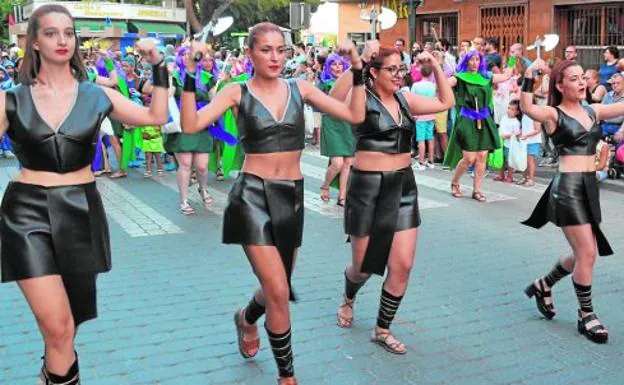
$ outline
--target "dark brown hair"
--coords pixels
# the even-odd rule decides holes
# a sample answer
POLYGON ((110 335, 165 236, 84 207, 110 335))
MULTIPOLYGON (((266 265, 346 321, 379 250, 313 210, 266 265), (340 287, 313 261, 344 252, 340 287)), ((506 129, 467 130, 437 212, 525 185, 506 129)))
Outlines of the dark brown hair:
POLYGON ((548 105, 553 107, 557 106, 562 102, 563 98, 562 93, 558 90, 556 86, 562 83, 564 76, 564 72, 569 68, 575 66, 581 66, 574 61, 564 60, 555 65, 550 75, 549 88, 549 92, 548 105))
POLYGON ((255 46, 258 34, 264 34, 274 32, 279 34, 283 36, 281 29, 276 25, 272 23, 268 22, 263 22, 255 25, 250 29, 248 37, 248 46, 250 50, 255 46))
MULTIPOLYGON (((21 83, 28 85, 35 84, 40 69, 41 63, 40 53, 33 48, 33 44, 37 39, 37 34, 40 28, 40 19, 44 16, 51 13, 58 13, 66 15, 71 19, 75 32, 75 23, 70 13, 65 7, 55 4, 47 4, 38 8, 31 14, 27 30, 26 41, 26 49, 23 62, 19 72, 19 78, 21 83)), ((75 78, 79 81, 83 81, 87 79, 87 74, 79 47, 81 43, 75 34, 76 41, 74 51, 70 60, 70 67, 75 78)))
POLYGON ((368 89, 372 92, 376 94, 373 88, 374 78, 370 74, 370 69, 374 68, 378 70, 383 66, 385 59, 393 55, 397 55, 402 58, 401 52, 397 49, 393 47, 392 48, 386 47, 381 47, 377 55, 368 63, 364 69, 365 80, 365 84, 368 89))

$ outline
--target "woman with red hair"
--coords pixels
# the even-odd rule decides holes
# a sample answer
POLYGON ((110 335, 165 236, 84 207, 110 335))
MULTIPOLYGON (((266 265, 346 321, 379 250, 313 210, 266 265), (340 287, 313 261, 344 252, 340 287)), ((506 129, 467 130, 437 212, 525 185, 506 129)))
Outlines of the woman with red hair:
POLYGON ((545 68, 544 62, 538 59, 526 70, 521 99, 521 110, 532 119, 543 123, 542 127, 551 138, 559 154, 558 172, 540 200, 530 218, 522 223, 538 229, 549 221, 561 228, 572 249, 572 254, 559 260, 550 272, 542 278, 538 278, 524 290, 528 297, 535 296, 538 310, 547 320, 556 316, 551 291, 554 284, 567 275, 572 274, 572 282, 579 302, 577 330, 595 343, 607 343, 608 332, 594 312, 591 291, 596 252, 602 256, 614 254, 600 227, 601 217, 595 158, 596 147, 601 138, 599 121, 624 115, 624 103, 605 105, 600 104, 582 105, 586 97, 587 84, 582 67, 573 61, 563 61, 556 65, 551 74, 549 88, 550 92, 548 106, 538 106, 533 103, 533 72, 545 68))

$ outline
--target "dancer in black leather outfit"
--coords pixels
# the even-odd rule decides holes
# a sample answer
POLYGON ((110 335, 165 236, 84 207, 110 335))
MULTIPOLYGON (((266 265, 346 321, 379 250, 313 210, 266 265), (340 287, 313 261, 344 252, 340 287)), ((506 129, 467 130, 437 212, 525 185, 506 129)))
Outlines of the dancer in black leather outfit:
POLYGON ((549 221, 561 228, 572 249, 572 255, 559 260, 548 274, 536 280, 526 288, 525 293, 530 297, 535 296, 538 309, 546 319, 552 319, 555 315, 551 289, 556 282, 572 272, 572 282, 579 302, 577 329, 592 342, 603 343, 608 342, 608 332, 594 313, 591 292, 593 271, 597 250, 600 256, 612 255, 613 251, 599 226, 601 219, 598 184, 595 175, 595 158, 596 146, 601 137, 601 130, 597 122, 624 114, 624 103, 608 105, 595 104, 585 107, 580 103, 586 96, 587 85, 581 66, 571 61, 563 61, 553 69, 550 79, 550 93, 548 106, 542 107, 533 104, 533 71, 546 68, 542 60, 537 60, 526 71, 521 100, 521 110, 535 121, 540 121, 555 145, 560 156, 558 172, 537 205, 530 218, 522 223, 538 229, 549 221))
POLYGON ((167 118, 167 73, 165 67, 158 65, 160 58, 153 42, 140 42, 136 49, 156 68, 154 82, 156 88, 151 109, 138 106, 110 88, 102 88, 88 81, 75 35, 74 21, 67 9, 58 5, 42 5, 31 15, 28 26, 25 59, 20 71, 21 85, 0 95, 0 135, 6 132, 12 140, 17 158, 23 167, 18 175, 7 187, 2 202, 0 220, 2 282, 17 281, 36 319, 45 344, 45 360, 40 375, 40 384, 79 385, 78 360, 74 350, 74 339, 78 324, 96 317, 96 274, 110 270, 111 266, 108 226, 103 207, 90 167, 101 122, 108 115, 131 126, 165 123, 167 118))
MULTIPOLYGON (((356 146, 354 165, 349 179, 345 210, 345 231, 350 237, 352 245, 352 261, 345 271, 345 289, 342 302, 338 310, 337 322, 340 327, 350 327, 353 321, 353 308, 356 294, 371 274, 384 275, 387 267, 388 273, 382 288, 377 323, 370 339, 393 354, 404 354, 407 350, 406 346, 392 335, 389 329, 407 288, 410 273, 414 262, 420 216, 418 206, 418 192, 411 164, 411 140, 414 133, 413 115, 438 113, 450 109, 455 102, 452 90, 440 67, 429 53, 422 53, 419 57, 421 64, 432 66, 436 81, 439 98, 428 98, 405 92, 399 91, 407 69, 402 63, 400 52, 394 49, 381 49, 367 66, 370 80, 367 85, 365 122, 355 126, 356 146)), ((342 99, 350 87, 346 77, 337 82, 330 95, 342 99)))
MULTIPOLYGON (((284 39, 279 27, 269 23, 261 23, 250 29, 248 54, 254 64, 255 76, 246 83, 230 85, 223 89, 210 104, 196 112, 195 107, 194 78, 188 75, 182 98, 181 121, 184 132, 197 132, 207 127, 231 107, 235 111, 241 144, 246 155, 243 169, 232 188, 224 215, 223 243, 241 244, 262 287, 255 293, 247 307, 234 313, 241 356, 248 358, 255 356, 260 348, 256 322, 266 311, 266 329, 279 371, 278 384, 297 384, 294 375, 288 300, 293 298, 290 281, 297 250, 301 244, 303 225, 303 179, 300 168, 300 160, 305 138, 304 103, 309 103, 319 110, 351 123, 360 123, 364 118, 364 91, 362 73, 362 64, 353 47, 349 47, 355 80, 350 104, 339 102, 326 95, 307 81, 280 79, 286 56, 284 39)), ((200 43, 194 43, 191 57, 205 49, 200 43)), ((189 74, 196 72, 193 63, 188 69, 189 74)))

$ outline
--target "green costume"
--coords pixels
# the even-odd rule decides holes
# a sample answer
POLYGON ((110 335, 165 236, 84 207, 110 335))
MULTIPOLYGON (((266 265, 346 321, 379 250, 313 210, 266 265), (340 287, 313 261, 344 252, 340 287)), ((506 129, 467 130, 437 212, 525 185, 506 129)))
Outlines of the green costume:
MULTIPOLYGON (((193 134, 181 133, 167 134, 164 145, 167 152, 176 153, 211 153, 213 149, 213 139, 207 129, 193 134)), ((199 89, 196 90, 196 102, 201 102, 208 103, 209 99, 208 92, 215 84, 212 74, 206 72, 202 70, 201 75, 201 82, 206 85, 206 92, 199 89)), ((175 90, 174 99, 180 100, 183 90, 183 83, 180 78, 179 70, 175 70, 173 77, 173 81, 175 86, 175 90)))
MULTIPOLYGON (((326 114, 322 114, 320 148, 321 155, 331 157, 350 157, 354 156, 356 143, 351 124, 326 114)), ((336 80, 327 82, 321 82, 318 86, 324 93, 329 94, 336 80)))
POLYGON ((493 118, 493 95, 492 78, 484 78, 481 74, 475 73, 459 72, 455 75, 457 82, 454 91, 458 113, 447 148, 444 161, 444 165, 454 169, 462 158, 464 151, 474 152, 483 151, 492 151, 501 147, 497 128, 493 118), (482 114, 485 108, 489 108, 489 113, 480 119, 475 119, 468 116, 482 114), (480 129, 477 123, 480 122, 480 129))
MULTIPOLYGON (((240 142, 233 146, 219 141, 218 143, 222 146, 221 161, 221 166, 224 177, 227 178, 231 170, 240 170, 242 167, 244 159, 244 153, 240 144, 240 142)), ((237 137, 238 137, 238 132, 236 122, 236 118, 233 113, 232 109, 228 109, 223 116, 223 129, 227 132, 237 137)), ((220 82, 216 89, 219 91, 227 85, 231 83, 242 83, 248 80, 249 76, 245 73, 233 78, 226 82, 220 82)), ((209 165, 209 171, 216 173, 219 167, 216 153, 212 153, 210 156, 209 165)))
MULTIPOLYGON (((111 119, 114 131, 116 135, 122 137, 122 151, 120 163, 120 170, 127 170, 130 161, 136 161, 136 148, 140 148, 142 140, 141 130, 136 128, 130 129, 124 129, 122 124, 111 119)), ((121 94, 130 99, 130 95, 128 87, 124 77, 118 74, 118 87, 121 94)), ((115 70, 113 61, 110 59, 105 59, 105 67, 109 74, 115 70)))
POLYGON ((141 150, 145 153, 149 152, 152 153, 157 153, 159 154, 164 151, 161 131, 159 126, 146 126, 142 128, 142 143, 141 150))

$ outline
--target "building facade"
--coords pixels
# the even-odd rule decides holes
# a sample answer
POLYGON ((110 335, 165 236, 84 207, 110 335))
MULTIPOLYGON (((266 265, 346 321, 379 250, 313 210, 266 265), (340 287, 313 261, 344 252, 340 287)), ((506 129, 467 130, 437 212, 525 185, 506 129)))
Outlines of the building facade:
POLYGON ((411 37, 408 20, 409 10, 405 0, 332 0, 340 3, 339 18, 339 41, 361 37, 370 37, 372 30, 370 23, 359 18, 362 11, 368 11, 372 8, 386 7, 394 10, 399 19, 394 27, 386 30, 378 30, 382 45, 392 45, 397 38, 402 37, 408 42, 415 41, 422 43, 436 40, 436 36, 447 38, 455 47, 463 40, 472 40, 475 36, 498 37, 501 44, 501 52, 506 53, 512 44, 518 42, 528 45, 533 43, 537 35, 556 32, 560 37, 560 43, 550 55, 562 57, 566 45, 572 44, 578 47, 580 63, 588 67, 594 67, 602 61, 602 52, 605 46, 616 44, 624 55, 624 0, 599 1, 591 0, 424 0, 422 5, 415 8, 415 29, 411 37))
POLYGON ((10 27, 9 33, 17 37, 17 44, 23 47, 28 21, 31 14, 39 7, 45 4, 58 4, 67 8, 74 17, 77 33, 83 42, 91 40, 107 40, 116 49, 132 46, 138 37, 151 36, 166 41, 183 39, 186 33, 186 13, 184 8, 178 7, 175 0, 166 0, 159 6, 93 1, 63 1, 29 0, 23 6, 19 15, 18 23, 10 27))

